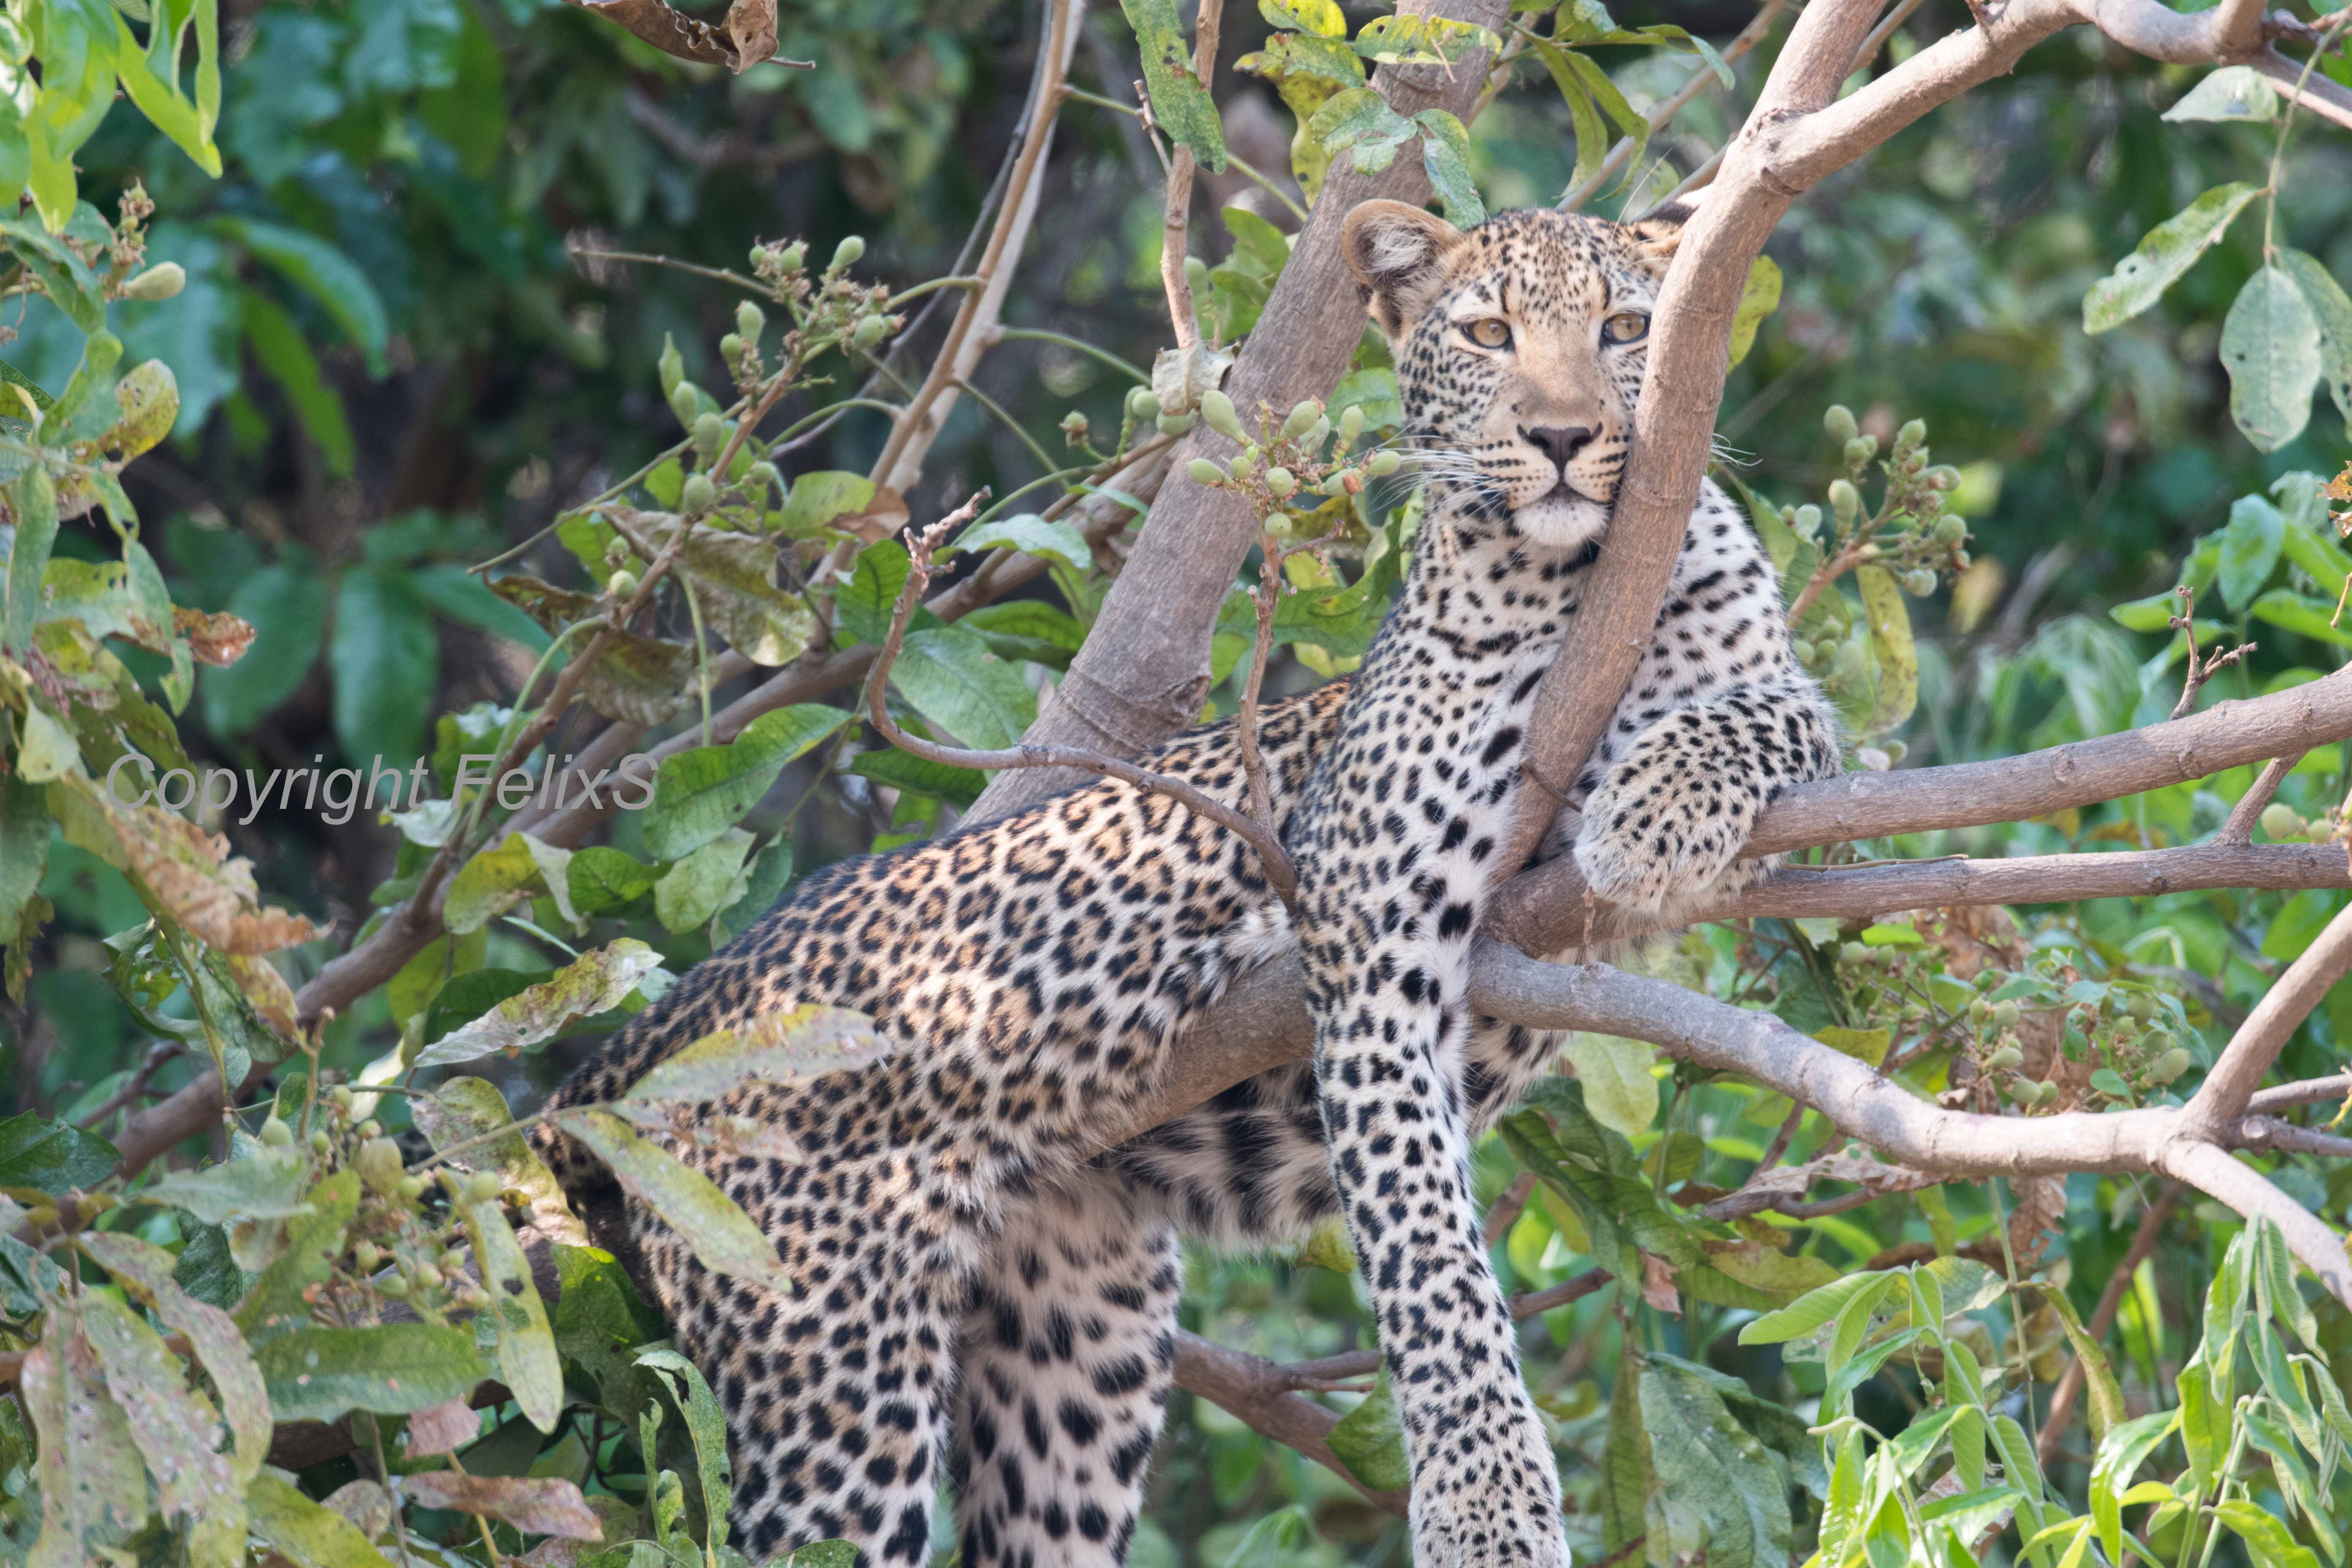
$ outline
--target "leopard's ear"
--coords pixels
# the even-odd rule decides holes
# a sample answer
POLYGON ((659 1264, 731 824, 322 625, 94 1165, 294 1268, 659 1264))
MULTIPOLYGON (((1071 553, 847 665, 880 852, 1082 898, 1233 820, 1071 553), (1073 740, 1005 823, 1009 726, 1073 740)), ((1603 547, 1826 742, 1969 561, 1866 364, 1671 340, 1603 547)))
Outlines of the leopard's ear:
POLYGON ((1462 233, 1439 216, 1394 200, 1370 200, 1353 208, 1342 226, 1341 254, 1357 279, 1370 315, 1394 339, 1426 310, 1444 284, 1445 259, 1465 241, 1462 233))
POLYGON ((1687 220, 1696 216, 1698 205, 1706 193, 1704 188, 1689 196, 1670 201, 1641 218, 1622 226, 1629 237, 1637 261, 1654 278, 1663 278, 1680 245, 1687 220))

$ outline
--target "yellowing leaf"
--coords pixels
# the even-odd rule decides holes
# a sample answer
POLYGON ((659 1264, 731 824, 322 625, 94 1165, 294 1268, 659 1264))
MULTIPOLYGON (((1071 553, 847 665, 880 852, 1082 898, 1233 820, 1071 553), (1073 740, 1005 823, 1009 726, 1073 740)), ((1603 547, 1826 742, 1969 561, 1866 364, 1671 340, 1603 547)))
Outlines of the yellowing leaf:
POLYGON ((440 1037, 418 1055, 412 1067, 446 1066, 478 1058, 497 1051, 517 1049, 552 1037, 575 1018, 601 1013, 617 1005, 660 961, 660 953, 641 942, 624 937, 573 962, 550 978, 497 1004, 487 1015, 440 1037))

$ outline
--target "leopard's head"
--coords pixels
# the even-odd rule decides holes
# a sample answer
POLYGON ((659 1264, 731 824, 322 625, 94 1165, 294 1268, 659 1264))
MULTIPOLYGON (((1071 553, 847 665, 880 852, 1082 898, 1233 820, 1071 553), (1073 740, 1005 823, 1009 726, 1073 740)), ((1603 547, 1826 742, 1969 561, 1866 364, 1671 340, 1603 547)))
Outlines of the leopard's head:
POLYGON ((1360 284, 1370 313, 1391 339, 1409 437, 1434 489, 1467 500, 1534 544, 1579 549, 1604 528, 1625 461, 1656 295, 1683 230, 1684 208, 1627 225, 1538 208, 1501 213, 1466 233, 1412 205, 1379 199, 1355 207, 1342 227, 1343 254, 1360 284))

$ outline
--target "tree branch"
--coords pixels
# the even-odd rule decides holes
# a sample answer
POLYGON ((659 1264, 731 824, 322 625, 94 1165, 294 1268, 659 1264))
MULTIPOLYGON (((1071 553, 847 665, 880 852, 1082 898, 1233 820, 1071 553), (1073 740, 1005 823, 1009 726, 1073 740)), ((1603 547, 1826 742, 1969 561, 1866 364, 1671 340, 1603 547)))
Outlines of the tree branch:
MULTIPOLYGON (((1210 635, 1246 553, 1259 538, 1260 520, 1232 491, 1184 484, 1160 500, 1106 600, 1101 616, 1026 738, 1132 758, 1192 724, 1207 694, 1210 635)), ((1347 153, 1334 160, 1309 219, 1223 386, 1239 408, 1289 407, 1303 398, 1326 395, 1345 369, 1364 324, 1360 300, 1338 244, 1339 226, 1354 205, 1375 197, 1423 201, 1429 189, 1420 159, 1399 156, 1377 175, 1360 174, 1347 153)), ((1451 66, 1381 67, 1370 85, 1405 119, 1428 107, 1466 115, 1486 76, 1486 56, 1474 52, 1451 66)), ((1084 783, 1082 776, 1047 770, 998 774, 965 820, 978 822, 1006 814, 1084 783)), ((1399 14, 1447 16, 1500 31, 1507 26, 1507 0, 1409 0, 1399 14)), ((1192 458, 1230 458, 1234 445, 1201 424, 1186 436, 1171 458, 1180 470, 1192 458)))
POLYGON ((2352 906, 2337 913, 2311 944, 2270 988, 2236 1032, 2181 1114, 2195 1136, 2215 1142, 2244 1115, 2254 1092, 2294 1030, 2352 965, 2352 906))

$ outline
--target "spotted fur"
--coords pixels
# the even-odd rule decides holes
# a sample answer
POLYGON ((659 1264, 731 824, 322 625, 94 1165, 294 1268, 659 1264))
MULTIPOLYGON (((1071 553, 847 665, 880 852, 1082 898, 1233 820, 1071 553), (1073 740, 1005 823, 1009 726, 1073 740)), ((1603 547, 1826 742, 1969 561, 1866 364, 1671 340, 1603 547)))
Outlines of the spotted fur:
MULTIPOLYGON (((1268 709, 1261 727, 1273 803, 1302 876, 1297 933, 1238 840, 1165 799, 1109 781, 950 839, 826 868, 645 1012, 559 1093, 568 1105, 608 1099, 678 1046, 766 1007, 816 1000, 868 1011, 896 1049, 878 1065, 798 1084, 744 1086, 709 1110, 775 1122, 806 1154, 799 1164, 677 1144, 772 1237, 800 1292, 785 1297, 710 1274, 647 1212, 631 1215, 660 1303, 727 1409, 735 1468, 735 1533, 757 1559, 833 1536, 856 1540, 868 1563, 923 1562, 941 1468, 952 1470, 966 1568, 1101 1568, 1125 1561, 1170 1381, 1180 1229, 1258 1245, 1344 1214, 1364 1267, 1412 1459, 1416 1560, 1431 1568, 1565 1563, 1557 1478, 1471 1207, 1466 1145, 1552 1058, 1557 1041, 1465 1012, 1467 942, 1489 888, 1518 868, 1496 859, 1536 682, 1569 637, 1620 469, 1642 366, 1640 335, 1677 230, 1541 213, 1506 213, 1466 235, 1394 203, 1352 214, 1342 243, 1396 349, 1401 396, 1428 472, 1425 516, 1401 600, 1357 676, 1268 709), (1307 973, 1316 1058, 1253 1079, 1107 1154, 1092 1155, 1152 1094, 1182 1031, 1244 972, 1296 947, 1307 973)), ((1754 538, 1711 485, 1693 515, 1656 636, 1597 760, 1575 784, 1562 835, 1602 897, 1651 908, 1722 882, 1762 805, 1786 784, 1834 769, 1832 719, 1790 654, 1775 582, 1754 538)), ((1151 764, 1237 804, 1244 784, 1230 722, 1180 736, 1151 764)), ((609 1176, 566 1141, 541 1141, 576 1201, 609 1192, 609 1176)))

